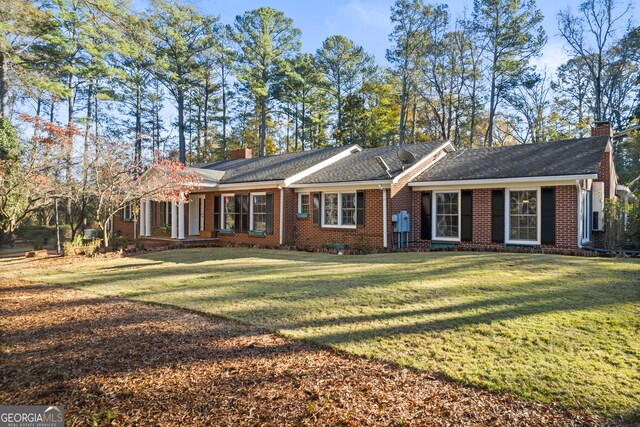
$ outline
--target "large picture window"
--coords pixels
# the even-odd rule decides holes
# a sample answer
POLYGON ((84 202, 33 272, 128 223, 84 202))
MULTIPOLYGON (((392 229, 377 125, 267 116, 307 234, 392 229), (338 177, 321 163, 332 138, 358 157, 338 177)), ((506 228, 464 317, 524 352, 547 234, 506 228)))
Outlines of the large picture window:
POLYGON ((509 241, 532 242, 538 242, 538 190, 519 190, 517 191, 509 191, 509 241))
POLYGON ((235 214, 236 210, 235 201, 235 196, 232 194, 226 194, 222 196, 222 207, 223 211, 222 224, 222 229, 235 229, 235 214))
POLYGON ((357 209, 356 194, 355 192, 351 192, 347 193, 323 193, 323 226, 336 227, 344 227, 351 228, 356 226, 356 213, 357 209))
POLYGON ((252 194, 251 197, 251 231, 266 231, 266 216, 267 212, 266 205, 266 194, 252 194))
POLYGON ((459 239, 460 220, 459 209, 459 204, 460 196, 459 192, 436 192, 434 200, 435 210, 435 215, 434 238, 438 239, 455 240, 459 239))

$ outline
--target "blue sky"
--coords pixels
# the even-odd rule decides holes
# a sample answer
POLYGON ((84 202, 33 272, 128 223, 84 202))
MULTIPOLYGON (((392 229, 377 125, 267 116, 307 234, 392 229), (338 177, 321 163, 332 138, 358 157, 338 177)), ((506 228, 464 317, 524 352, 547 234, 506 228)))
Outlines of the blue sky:
MULTIPOLYGON (((232 23, 236 15, 241 14, 245 11, 264 6, 268 6, 284 12, 302 32, 302 51, 314 52, 329 35, 340 34, 348 37, 364 47, 366 51, 374 55, 380 65, 385 63, 385 51, 389 45, 388 36, 391 30, 391 24, 389 19, 390 11, 393 0, 324 0, 320 1, 298 0, 196 0, 191 1, 201 12, 220 16, 222 23, 232 23)), ((556 17, 558 12, 570 7, 576 10, 581 1, 555 0, 545 0, 536 2, 545 17, 543 24, 549 39, 541 57, 535 60, 536 65, 545 66, 552 72, 565 60, 562 40, 558 34, 556 17)), ((466 10, 467 16, 471 15, 473 0, 447 1, 452 16, 461 16, 466 10)), ((640 22, 640 7, 634 7, 628 15, 636 22, 640 22)))

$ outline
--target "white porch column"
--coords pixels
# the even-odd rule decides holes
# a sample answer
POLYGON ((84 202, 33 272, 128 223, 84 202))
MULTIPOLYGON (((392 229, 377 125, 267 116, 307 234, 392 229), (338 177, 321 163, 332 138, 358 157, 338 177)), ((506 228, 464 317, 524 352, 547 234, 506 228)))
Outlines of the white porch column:
POLYGON ((181 239, 185 239, 185 223, 184 200, 184 193, 180 192, 180 199, 178 209, 179 213, 178 224, 178 238, 181 239))
POLYGON ((177 239, 178 237, 178 207, 176 202, 172 200, 171 205, 171 216, 172 220, 171 227, 171 238, 173 239, 177 239))
POLYGON ((140 236, 146 236, 146 232, 145 228, 146 222, 145 216, 146 217, 145 207, 146 207, 145 199, 140 199, 140 215, 139 219, 140 229, 140 236))
POLYGON ((145 203, 145 234, 146 236, 150 236, 152 235, 151 224, 151 200, 146 198, 145 203))

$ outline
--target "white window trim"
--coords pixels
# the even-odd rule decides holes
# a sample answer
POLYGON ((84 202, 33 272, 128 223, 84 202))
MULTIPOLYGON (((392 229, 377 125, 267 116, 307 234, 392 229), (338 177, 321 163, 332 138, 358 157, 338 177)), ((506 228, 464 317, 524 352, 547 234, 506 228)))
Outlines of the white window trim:
POLYGON ((511 188, 505 189, 505 244, 537 245, 541 245, 541 187, 529 187, 527 188, 511 188), (520 191, 536 191, 537 197, 536 196, 537 202, 536 210, 537 218, 537 240, 514 240, 510 239, 510 193, 520 191))
POLYGON ((133 202, 129 202, 124 205, 122 209, 123 209, 123 221, 125 221, 129 222, 134 221, 134 207, 133 202), (129 215, 127 215, 127 210, 129 211, 129 215))
POLYGON ((461 228, 461 190, 457 190, 437 191, 433 191, 432 200, 432 240, 437 241, 441 241, 460 242, 461 240, 460 236, 461 228), (448 194, 451 193, 457 193, 458 207, 458 237, 441 237, 437 236, 437 194, 448 194))
POLYGON ((357 212, 358 208, 357 203, 357 191, 346 191, 344 192, 332 192, 322 193, 321 202, 321 208, 322 228, 330 228, 353 229, 357 228, 357 212), (354 214, 354 217, 356 221, 356 224, 352 225, 342 225, 342 194, 354 194, 356 201, 356 206, 354 214), (338 194, 338 224, 325 224, 325 198, 326 194, 338 194))
POLYGON ((224 193, 226 194, 221 194, 221 198, 220 209, 221 210, 220 215, 220 230, 225 229, 224 224, 225 226, 225 211, 224 207, 225 207, 224 201, 225 197, 235 197, 235 193, 224 193))
POLYGON ((307 192, 303 193, 298 193, 298 204, 297 213, 302 213, 302 196, 305 195, 309 196, 309 213, 311 213, 311 205, 312 201, 311 198, 311 194, 307 192))
POLYGON ((266 192, 252 192, 254 193, 250 193, 249 198, 250 198, 249 203, 250 212, 249 213, 249 222, 250 222, 249 226, 249 230, 251 231, 255 231, 254 228, 253 207, 254 203, 253 202, 253 196, 266 196, 266 192))

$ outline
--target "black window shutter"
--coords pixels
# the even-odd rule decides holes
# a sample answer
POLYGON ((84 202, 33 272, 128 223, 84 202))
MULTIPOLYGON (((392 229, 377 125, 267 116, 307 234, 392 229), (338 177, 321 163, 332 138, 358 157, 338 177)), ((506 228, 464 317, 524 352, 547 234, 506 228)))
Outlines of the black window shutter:
POLYGON ((320 193, 313 193, 313 197, 312 222, 315 226, 320 224, 320 193))
POLYGON ((234 232, 240 232, 241 230, 241 211, 242 199, 241 195, 234 195, 234 211, 233 215, 234 219, 234 232))
POLYGON ((472 241, 472 222, 473 198, 471 190, 461 190, 461 241, 472 241))
POLYGON ((356 208, 356 222, 357 226, 365 226, 365 191, 357 191, 356 208))
POLYGON ((492 241, 496 243, 504 243, 505 214, 504 210, 505 206, 504 194, 504 190, 492 190, 492 241))
POLYGON ((243 233, 247 233, 249 229, 249 212, 250 214, 249 205, 249 195, 246 194, 241 196, 241 224, 240 231, 243 233))
POLYGON ((542 188, 541 211, 541 243, 551 245, 555 244, 555 190, 554 188, 542 188))
POLYGON ((266 193, 266 224, 265 229, 266 227, 265 233, 271 235, 273 234, 273 210, 274 206, 273 199, 273 193, 266 193))
POLYGON ((421 192, 421 240, 431 240, 432 236, 431 237, 432 225, 431 213, 432 205, 431 200, 432 194, 431 192, 421 192))
POLYGON ((214 220, 213 229, 217 231, 220 227, 220 213, 221 205, 220 207, 221 200, 221 196, 214 196, 213 201, 214 199, 214 212, 213 216, 214 220))
POLYGON ((122 207, 119 212, 119 217, 121 221, 124 221, 125 207, 122 207))

